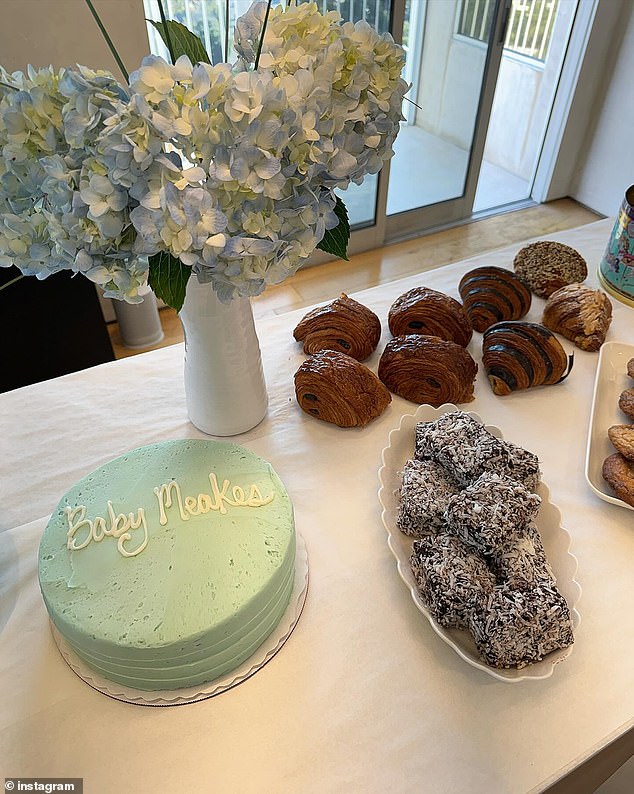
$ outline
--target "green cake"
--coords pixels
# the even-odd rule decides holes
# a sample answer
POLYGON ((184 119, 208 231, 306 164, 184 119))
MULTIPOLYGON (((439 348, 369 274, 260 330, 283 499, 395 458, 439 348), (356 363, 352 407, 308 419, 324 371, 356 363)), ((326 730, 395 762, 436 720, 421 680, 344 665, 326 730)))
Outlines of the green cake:
POLYGON ((39 550, 39 576, 41 591, 51 620, 71 648, 91 668, 110 680, 141 690, 170 690, 207 683, 233 670, 250 657, 276 627, 287 608, 294 584, 295 536, 292 502, 278 476, 267 462, 240 446, 208 440, 175 440, 142 447, 117 458, 78 481, 61 500, 44 531, 39 550))

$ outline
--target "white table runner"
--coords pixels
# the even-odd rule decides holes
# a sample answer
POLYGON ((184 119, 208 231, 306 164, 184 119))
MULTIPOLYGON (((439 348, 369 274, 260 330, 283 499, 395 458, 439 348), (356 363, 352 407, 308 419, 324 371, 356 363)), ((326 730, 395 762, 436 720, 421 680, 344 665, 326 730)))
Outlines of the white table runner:
MULTIPOLYGON (((90 689, 67 668, 54 646, 37 586, 37 546, 48 516, 61 496, 79 477, 128 449, 169 438, 203 437, 187 420, 183 389, 181 344, 0 395, 0 771, 6 776, 84 777, 86 791, 111 792, 213 791, 218 792, 526 792, 560 776, 634 726, 634 514, 599 500, 584 483, 584 453, 597 355, 576 350, 574 370, 564 383, 500 398, 493 396, 481 366, 481 335, 475 334, 469 349, 480 366, 474 402, 466 406, 500 428, 506 438, 537 452, 554 502, 560 506, 579 564, 581 623, 572 655, 546 680, 506 685, 468 666, 432 632, 397 573, 380 518, 377 472, 389 432, 414 405, 396 397, 382 416, 364 429, 342 430, 304 415, 294 399, 293 375, 304 357, 291 335, 304 309, 258 323, 270 400, 269 414, 260 426, 234 440, 270 460, 288 487, 310 557, 310 593, 300 623, 282 651, 252 679, 219 697, 183 708, 149 709, 115 702, 90 689)), ((425 285, 456 296, 460 275, 478 265, 510 266, 519 245, 354 294, 381 317, 385 332, 370 365, 374 369, 387 338, 387 310, 395 298, 413 286, 425 285)), ((592 284, 613 223, 607 220, 548 237, 574 246, 587 258, 592 284)), ((614 301, 614 319, 608 338, 634 344, 634 311, 614 301)), ((535 298, 528 320, 540 320, 543 301, 535 298)))

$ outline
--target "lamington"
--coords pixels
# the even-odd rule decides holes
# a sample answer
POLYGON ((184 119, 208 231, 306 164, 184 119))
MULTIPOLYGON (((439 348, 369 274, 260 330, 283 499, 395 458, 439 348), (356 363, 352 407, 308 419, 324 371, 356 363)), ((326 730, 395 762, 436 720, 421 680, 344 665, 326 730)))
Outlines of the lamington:
POLYGON ((444 516, 450 532, 484 555, 492 555, 500 545, 513 539, 537 515, 541 502, 540 497, 527 489, 520 483, 506 476, 489 472, 485 472, 471 485, 449 499, 444 516))
POLYGON ((443 415, 431 422, 417 423, 415 439, 415 457, 419 459, 432 459, 439 463, 464 487, 472 483, 482 474, 487 471, 504 474, 521 482, 531 491, 536 490, 540 477, 539 461, 536 455, 512 443, 499 439, 489 432, 486 427, 465 412, 455 411, 443 415))
POLYGON ((490 590, 484 599, 475 601, 469 616, 469 627, 479 652, 487 663, 497 668, 520 668, 540 660, 550 652, 567 647, 574 642, 570 612, 565 599, 553 585, 545 585, 526 590, 516 590, 504 584, 490 590))
POLYGON ((492 591, 496 583, 495 576, 488 568, 486 562, 471 550, 456 537, 451 535, 439 534, 422 538, 414 541, 410 560, 419 593, 437 622, 445 628, 463 628, 467 627, 471 613, 478 602, 492 591))
POLYGON ((407 461, 403 469, 399 505, 396 522, 398 527, 404 534, 419 537, 445 529, 443 515, 451 497, 458 493, 460 487, 447 473, 441 465, 430 460, 420 460, 414 459, 407 461))
POLYGON ((552 586, 555 581, 555 577, 546 555, 540 533, 535 524, 529 524, 526 528, 507 541, 503 542, 495 551, 491 558, 490 563, 499 583, 505 583, 513 589, 523 590, 542 585, 552 586))

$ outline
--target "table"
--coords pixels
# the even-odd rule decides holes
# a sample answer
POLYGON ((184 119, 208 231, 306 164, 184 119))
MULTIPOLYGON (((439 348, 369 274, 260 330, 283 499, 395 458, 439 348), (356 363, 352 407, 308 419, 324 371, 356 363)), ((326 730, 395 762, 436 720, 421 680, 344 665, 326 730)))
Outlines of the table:
MULTIPOLYGON (((584 454, 597 354, 576 351, 573 373, 563 384, 495 398, 480 367, 472 410, 539 455, 553 501, 560 506, 579 564, 581 622, 572 655, 545 680, 505 684, 467 665, 432 632, 397 573, 380 518, 377 472, 389 432, 414 405, 396 397, 381 417, 364 429, 343 430, 304 415, 294 399, 293 375, 304 357, 291 334, 304 309, 258 323, 270 400, 268 416, 256 429, 234 439, 272 462, 291 494, 309 555, 310 585, 306 607, 297 628, 280 653, 251 679, 219 697, 188 706, 156 709, 123 704, 91 690, 69 670, 54 646, 37 583, 37 546, 48 517, 62 494, 81 476, 130 448, 165 439, 203 436, 187 421, 182 380, 182 345, 173 346, 17 390, 0 396, 0 671, 0 771, 7 776, 83 777, 89 792, 411 792, 522 792, 542 790, 618 739, 632 737, 634 724, 634 514, 599 500, 584 482, 584 454)), ((384 330, 379 349, 368 363, 374 369, 387 338, 386 315, 392 300, 413 286, 424 285, 455 295, 460 275, 478 264, 510 266, 518 245, 355 294, 382 318, 384 330)), ((550 237, 574 246, 587 258, 592 283, 613 222, 604 220, 550 237)), ((609 338, 634 344, 634 312, 616 301, 609 338)), ((543 301, 535 299, 528 319, 539 320, 543 301)), ((480 335, 475 334, 469 350, 480 362, 480 335)))

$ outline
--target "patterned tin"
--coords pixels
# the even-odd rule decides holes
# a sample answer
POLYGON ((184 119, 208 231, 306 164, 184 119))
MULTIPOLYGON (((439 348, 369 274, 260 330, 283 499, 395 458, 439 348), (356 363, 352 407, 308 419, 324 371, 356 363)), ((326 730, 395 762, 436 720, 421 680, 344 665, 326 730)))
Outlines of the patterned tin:
POLYGON ((627 190, 608 243, 606 250, 599 266, 599 277, 601 285, 608 293, 630 306, 634 307, 634 184, 627 190))

